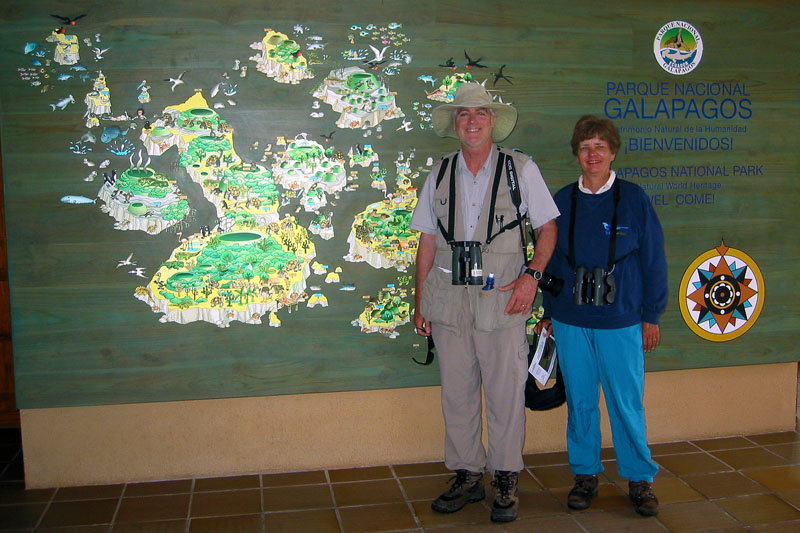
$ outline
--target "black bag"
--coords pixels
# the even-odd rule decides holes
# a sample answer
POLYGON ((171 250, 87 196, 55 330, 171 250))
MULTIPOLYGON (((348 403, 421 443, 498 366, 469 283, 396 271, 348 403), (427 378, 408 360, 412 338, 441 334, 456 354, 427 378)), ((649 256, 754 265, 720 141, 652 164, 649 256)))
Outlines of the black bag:
MULTIPOLYGON (((525 387, 525 406, 529 409, 536 411, 540 411, 549 410, 560 406, 566 402, 566 393, 560 366, 556 359, 555 366, 555 384, 549 388, 540 388, 539 384, 535 377, 528 371, 525 387)), ((528 366, 530 366, 534 356, 538 342, 538 335, 534 335, 533 343, 530 346, 528 357, 528 366)))

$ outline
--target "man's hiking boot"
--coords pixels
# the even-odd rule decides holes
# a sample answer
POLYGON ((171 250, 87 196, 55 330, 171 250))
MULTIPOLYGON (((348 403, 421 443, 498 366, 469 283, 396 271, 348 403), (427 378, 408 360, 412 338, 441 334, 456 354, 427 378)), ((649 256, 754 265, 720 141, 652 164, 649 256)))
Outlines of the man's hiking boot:
POLYGON ((596 475, 582 475, 580 474, 575 476, 575 483, 568 495, 567 504, 570 509, 579 510, 583 510, 589 508, 593 499, 598 493, 598 479, 596 475))
POLYGON ((460 510, 468 503, 472 503, 480 501, 485 498, 485 489, 482 480, 483 474, 461 469, 456 471, 456 475, 451 479, 452 483, 449 489, 432 502, 431 507, 434 511, 441 513, 452 513, 460 510))
POLYGON ((518 513, 518 473, 509 471, 496 471, 492 485, 495 490, 495 499, 491 511, 491 521, 496 522, 510 522, 516 520, 518 513))
POLYGON ((658 515, 658 507, 659 503, 657 498, 654 493, 650 482, 646 481, 639 481, 637 482, 629 481, 629 496, 634 505, 637 512, 641 515, 650 517, 658 515))

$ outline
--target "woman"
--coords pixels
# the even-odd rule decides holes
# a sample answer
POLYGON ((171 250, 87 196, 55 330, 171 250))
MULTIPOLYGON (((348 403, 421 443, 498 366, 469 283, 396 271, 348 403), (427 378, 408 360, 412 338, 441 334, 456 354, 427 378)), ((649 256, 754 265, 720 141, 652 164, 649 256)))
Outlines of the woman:
POLYGON ((559 191, 554 198, 561 215, 558 219, 558 244, 546 271, 574 289, 561 291, 558 296, 544 292, 545 319, 538 326, 539 331, 552 328, 558 347, 559 359, 566 387, 568 408, 567 444, 571 471, 575 476, 575 484, 568 496, 568 506, 573 509, 587 509, 597 494, 598 476, 603 470, 600 455, 601 441, 598 385, 602 384, 611 424, 619 474, 629 480, 629 494, 638 513, 652 517, 658 513, 658 501, 650 485, 659 467, 652 461, 647 443, 644 411, 642 401, 644 382, 644 353, 654 349, 660 340, 658 321, 667 303, 667 272, 662 228, 646 194, 638 185, 617 178, 611 166, 621 145, 618 131, 610 120, 585 115, 576 123, 571 142, 573 152, 583 172, 579 180, 559 191))

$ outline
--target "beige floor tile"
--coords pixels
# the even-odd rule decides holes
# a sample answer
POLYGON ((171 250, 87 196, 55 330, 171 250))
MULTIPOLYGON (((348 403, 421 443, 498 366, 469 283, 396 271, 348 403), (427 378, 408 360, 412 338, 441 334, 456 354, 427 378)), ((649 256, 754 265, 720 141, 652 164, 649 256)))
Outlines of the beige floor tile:
POLYGON ((161 521, 151 522, 137 522, 126 524, 115 524, 113 528, 114 533, 184 533, 186 530, 187 520, 182 520, 161 521))
POLYGON ((55 493, 55 489, 37 489, 25 490, 24 485, 18 487, 10 486, 0 487, 0 502, 7 505, 12 504, 41 503, 45 503, 50 501, 55 493))
POLYGON ((306 532, 323 533, 338 533, 340 530, 338 521, 335 510, 331 509, 323 509, 298 512, 288 512, 268 513, 264 515, 265 529, 269 532, 284 533, 306 532))
POLYGON ((401 483, 409 500, 430 500, 437 497, 449 488, 451 476, 443 475, 437 475, 435 476, 401 478, 401 483))
POLYGON ((688 453, 696 453, 701 450, 689 442, 685 441, 676 441, 678 442, 657 443, 649 445, 650 450, 653 457, 664 455, 670 455, 688 453))
POLYGON ((43 517, 41 525, 47 527, 82 526, 87 525, 110 524, 118 504, 118 499, 105 499, 101 500, 94 500, 59 502, 53 502, 43 517))
POLYGON ((260 488, 260 481, 258 475, 247 475, 245 476, 217 477, 213 478, 203 478, 195 480, 194 491, 197 492, 220 491, 246 489, 256 489, 260 488))
POLYGON ((0 523, 7 529, 18 529, 31 530, 35 527, 43 513, 47 507, 46 503, 30 503, 28 504, 14 504, 0 505, 0 523))
POLYGON ((518 475, 518 487, 520 491, 537 491, 542 489, 543 485, 538 482, 529 471, 523 470, 518 475))
POLYGON ((344 533, 374 531, 407 530, 418 528, 417 523, 411 513, 407 504, 405 502, 379 505, 344 508, 339 510, 344 533))
POLYGON ((347 469, 331 470, 329 472, 330 479, 332 483, 357 481, 394 478, 389 466, 372 466, 374 467, 351 468, 347 469))
POLYGON ((723 472, 718 473, 684 476, 683 480, 698 491, 707 498, 711 499, 752 494, 763 493, 767 491, 765 487, 758 483, 744 476, 738 472, 723 472))
POLYGON ((800 490, 793 490, 791 491, 781 491, 777 493, 779 496, 791 504, 800 509, 800 490))
POLYGON ((637 514, 631 505, 631 507, 622 508, 605 511, 600 511, 582 512, 575 515, 575 520, 584 528, 590 532, 622 532, 626 531, 635 532, 664 532, 664 528, 656 519, 643 517, 637 514))
POLYGON ((574 516, 563 514, 555 514, 557 515, 539 516, 532 518, 527 518, 521 517, 516 521, 509 524, 505 525, 504 530, 510 533, 529 533, 534 531, 538 533, 577 533, 585 531, 576 521, 574 516))
POLYGON ((787 460, 788 463, 792 464, 796 464, 800 463, 800 443, 795 442, 793 443, 786 443, 764 446, 765 449, 782 457, 787 460))
POLYGON ((409 464, 393 465, 393 469, 398 477, 424 476, 428 476, 440 474, 447 474, 454 475, 454 473, 447 469, 443 462, 432 462, 428 463, 415 463, 409 464))
POLYGON ((223 516, 252 514, 261 512, 261 490, 237 490, 235 491, 211 492, 195 493, 192 498, 191 517, 202 517, 223 516))
POLYGON ((708 473, 713 472, 729 471, 732 469, 710 455, 703 453, 693 453, 691 454, 671 455, 663 456, 658 458, 658 463, 665 468, 674 474, 680 476, 690 474, 708 473))
POLYGON ((286 511, 305 509, 310 509, 333 508, 333 502, 331 496, 329 485, 304 485, 306 486, 272 487, 263 489, 263 508, 264 512, 286 511))
POLYGON ((746 448, 748 449, 724 450, 711 452, 711 454, 720 460, 738 470, 750 468, 779 466, 787 464, 787 460, 762 448, 746 448))
POLYGON ((269 474, 262 474, 262 487, 271 487, 301 485, 318 484, 328 483, 324 471, 320 470, 309 471, 269 474))
POLYGON ((574 483, 574 476, 567 465, 559 465, 555 466, 546 466, 529 468, 530 472, 535 476, 542 485, 549 488, 564 487, 571 487, 574 483))
POLYGON ((691 487, 682 479, 675 477, 667 478, 655 478, 653 484, 653 489, 661 505, 683 502, 698 501, 703 500, 704 496, 691 487))
POLYGON ((749 448, 756 446, 752 441, 740 436, 732 436, 730 437, 725 437, 708 439, 696 440, 691 441, 692 444, 706 451, 711 451, 732 449, 749 448))
POLYGON ((770 524, 792 520, 800 520, 800 511, 773 494, 756 495, 719 499, 714 502, 732 516, 746 525, 770 524))
POLYGON ((753 435, 748 435, 747 438, 761 445, 766 445, 786 443, 800 443, 800 432, 794 431, 790 432, 782 432, 753 435))
MULTIPOLYGON (((566 506, 562 503, 552 494, 549 491, 543 490, 531 491, 520 492, 519 497, 519 518, 526 518, 544 516, 562 513, 566 512, 566 506)), ((490 497, 486 504, 493 500, 490 497)))
POLYGON ((738 528, 743 525, 737 521, 711 502, 706 501, 679 503, 668 505, 661 505, 656 519, 666 526, 669 531, 691 531, 714 530, 729 528, 738 528))
POLYGON ((125 489, 125 497, 162 495, 188 493, 192 490, 192 479, 179 480, 154 482, 147 482, 128 484, 125 489))
POLYGON ((77 487, 73 487, 61 488, 57 490, 54 497, 54 501, 96 500, 102 499, 117 498, 121 496, 124 485, 118 484, 116 485, 104 485, 77 487))
POLYGON ((800 466, 796 465, 790 465, 779 467, 743 470, 742 474, 760 483, 771 490, 776 491, 788 491, 800 489, 800 466))
POLYGON ((193 519, 190 524, 189 533, 217 533, 221 532, 230 533, 250 533, 261 530, 263 518, 262 515, 254 515, 230 516, 193 519))
POLYGON ((123 498, 116 514, 115 523, 186 519, 189 511, 190 494, 178 494, 176 495, 161 495, 127 498, 123 498))
POLYGON ((763 533, 795 533, 800 530, 800 520, 796 520, 794 521, 784 522, 766 525, 756 526, 749 529, 749 531, 763 533))
POLYGON ((333 485, 334 496, 336 505, 340 506, 371 505, 384 503, 399 502, 405 501, 397 481, 393 479, 388 480, 379 480, 344 483, 338 483, 333 485))

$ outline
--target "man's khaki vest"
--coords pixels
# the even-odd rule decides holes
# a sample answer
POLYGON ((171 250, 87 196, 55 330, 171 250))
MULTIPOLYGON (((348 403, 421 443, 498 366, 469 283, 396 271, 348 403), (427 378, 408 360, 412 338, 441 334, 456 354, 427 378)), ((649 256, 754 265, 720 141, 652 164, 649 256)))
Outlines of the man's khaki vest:
MULTIPOLYGON (((482 247, 483 272, 484 281, 490 273, 494 273, 494 289, 485 291, 479 286, 452 285, 452 249, 441 233, 437 233, 434 264, 423 285, 420 309, 422 316, 441 327, 452 329, 457 327, 458 306, 463 305, 465 290, 468 295, 467 301, 471 308, 474 319, 473 327, 480 331, 490 331, 523 325, 529 316, 524 313, 505 315, 504 311, 513 291, 500 292, 498 288, 511 283, 520 276, 525 260, 519 229, 515 227, 496 236, 489 244, 482 247)), ((504 170, 500 180, 494 209, 493 234, 500 230, 499 219, 506 225, 516 219, 517 209, 513 203, 504 170)), ((437 187, 434 196, 434 212, 444 227, 448 229, 450 172, 448 169, 437 187)), ((473 240, 485 243, 493 185, 489 183, 473 240)), ((520 170, 528 159, 528 155, 501 148, 492 151, 491 156, 492 179, 496 168, 499 151, 514 158, 515 167, 520 170)), ((461 207, 457 202, 453 241, 463 241, 463 213, 461 207)), ((450 164, 458 164, 455 152, 444 158, 451 160, 450 164)), ((433 168, 432 175, 438 175, 443 159, 433 168)))

